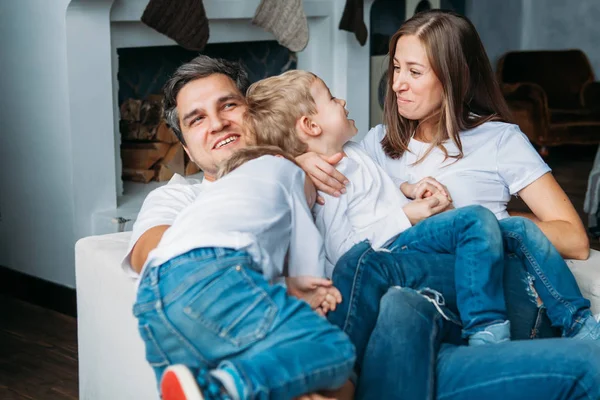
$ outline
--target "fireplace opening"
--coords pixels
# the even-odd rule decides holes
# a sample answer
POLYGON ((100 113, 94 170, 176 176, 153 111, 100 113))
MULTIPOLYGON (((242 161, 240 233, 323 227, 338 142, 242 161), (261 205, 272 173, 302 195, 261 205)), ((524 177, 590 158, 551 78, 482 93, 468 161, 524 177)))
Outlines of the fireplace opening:
MULTIPOLYGON (((134 206, 140 206, 147 193, 171 179, 174 174, 197 178, 202 178, 202 171, 189 159, 175 135, 166 125, 162 119, 162 89, 167 80, 180 65, 200 54, 177 46, 158 46, 152 47, 117 48, 118 62, 118 86, 120 149, 119 159, 123 190, 119 204, 135 202, 134 206)), ((275 41, 258 41, 254 42, 221 43, 208 44, 202 54, 241 62, 247 69, 251 83, 275 75, 297 67, 297 55, 275 41)))

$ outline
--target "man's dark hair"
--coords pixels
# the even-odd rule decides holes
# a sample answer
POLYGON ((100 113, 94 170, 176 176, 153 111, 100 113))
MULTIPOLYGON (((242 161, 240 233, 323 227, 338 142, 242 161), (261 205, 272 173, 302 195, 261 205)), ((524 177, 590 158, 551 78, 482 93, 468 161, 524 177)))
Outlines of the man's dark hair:
POLYGON ((232 79, 235 84, 244 97, 249 86, 249 81, 247 73, 243 66, 239 63, 217 58, 212 58, 205 55, 201 55, 186 63, 181 65, 167 82, 164 87, 163 110, 163 115, 167 124, 174 132, 181 143, 185 145, 178 116, 176 99, 179 92, 185 85, 192 81, 202 78, 208 77, 214 74, 222 74, 232 79))

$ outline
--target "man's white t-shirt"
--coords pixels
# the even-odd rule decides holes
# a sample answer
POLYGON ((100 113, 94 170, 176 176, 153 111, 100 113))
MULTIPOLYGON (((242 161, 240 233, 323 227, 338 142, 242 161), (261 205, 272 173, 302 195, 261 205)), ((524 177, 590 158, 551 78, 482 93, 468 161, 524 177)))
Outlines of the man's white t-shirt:
POLYGON ((284 267, 287 266, 286 276, 325 276, 323 241, 313 222, 304 191, 305 173, 293 163, 286 159, 272 156, 264 156, 257 159, 249 161, 221 179, 202 188, 202 193, 195 198, 191 204, 182 210, 165 233, 157 247, 150 252, 145 267, 158 265, 194 249, 210 247, 229 248, 247 251, 260 267, 265 278, 271 280, 284 276, 284 267))
MULTIPOLYGON (((388 173, 398 188, 402 182, 415 183, 428 176, 436 179, 447 187, 456 207, 478 204, 487 207, 500 219, 509 217, 506 207, 511 195, 515 195, 521 190, 551 170, 542 159, 517 125, 500 122, 487 122, 473 129, 460 133, 464 156, 461 160, 446 157, 441 149, 435 147, 421 163, 415 164, 429 149, 430 144, 411 139, 408 150, 398 159, 392 159, 384 153, 381 143, 385 135, 385 129, 382 124, 372 128, 361 143, 366 152, 388 173)), ((444 145, 449 155, 458 154, 458 150, 452 141, 446 141, 444 145)))
POLYGON ((357 143, 348 142, 343 149, 346 155, 335 167, 351 181, 346 187, 347 192, 339 197, 330 196, 324 193, 319 194, 325 198, 325 205, 315 205, 313 212, 315 216, 315 222, 324 239, 327 262, 326 267, 327 273, 330 277, 334 267, 340 257, 354 245, 365 240, 369 240, 373 248, 378 249, 383 247, 403 231, 412 226, 403 210, 403 206, 409 202, 392 180, 386 173, 357 143))

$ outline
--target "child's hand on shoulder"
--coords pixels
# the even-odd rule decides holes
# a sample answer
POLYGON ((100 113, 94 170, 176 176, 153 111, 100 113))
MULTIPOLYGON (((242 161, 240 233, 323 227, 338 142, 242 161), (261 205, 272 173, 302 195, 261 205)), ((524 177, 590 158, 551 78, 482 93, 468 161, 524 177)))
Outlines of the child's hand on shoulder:
POLYGON ((308 276, 302 276, 300 277, 287 277, 286 280, 288 294, 305 301, 319 314, 324 315, 331 310, 335 310, 337 304, 341 302, 342 298, 338 289, 333 286, 332 282, 328 279, 308 276))

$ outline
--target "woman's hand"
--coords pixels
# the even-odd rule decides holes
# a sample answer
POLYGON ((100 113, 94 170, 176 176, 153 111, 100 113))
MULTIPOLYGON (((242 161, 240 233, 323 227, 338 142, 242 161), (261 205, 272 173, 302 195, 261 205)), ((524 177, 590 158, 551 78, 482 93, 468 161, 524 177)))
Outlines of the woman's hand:
POLYGON ((440 192, 438 192, 428 197, 415 200, 407 204, 402 208, 412 225, 414 225, 422 220, 453 207, 449 198, 440 192))
POLYGON ((400 189, 405 196, 410 199, 423 199, 431 196, 437 193, 440 193, 448 197, 450 201, 452 201, 449 192, 445 186, 432 177, 426 177, 414 184, 411 184, 407 182, 403 183, 400 187, 400 189))
MULTIPOLYGON (((343 157, 343 153, 338 153, 332 156, 328 157, 321 156, 313 152, 309 152, 296 157, 296 161, 311 179, 317 189, 332 196, 337 197, 346 192, 345 185, 350 181, 334 167, 343 157)), ((321 196, 317 196, 317 203, 324 204, 324 200, 321 196)))

